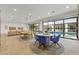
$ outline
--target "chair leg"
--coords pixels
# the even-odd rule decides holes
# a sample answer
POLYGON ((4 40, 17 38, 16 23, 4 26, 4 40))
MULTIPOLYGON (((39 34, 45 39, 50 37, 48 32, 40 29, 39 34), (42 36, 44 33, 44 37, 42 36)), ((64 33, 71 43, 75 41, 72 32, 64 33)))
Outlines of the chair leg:
POLYGON ((57 44, 53 43, 48 47, 50 47, 54 45, 55 46, 57 44))
POLYGON ((61 48, 61 47, 57 42, 56 44, 61 48))
POLYGON ((44 44, 43 45, 43 50, 48 50, 48 45, 44 44))
POLYGON ((38 42, 36 41, 35 41, 34 45, 38 42))
POLYGON ((34 44, 36 44, 37 41, 36 40, 34 44))
POLYGON ((37 40, 36 40, 34 44, 38 43, 37 42, 37 40))
POLYGON ((42 44, 39 43, 39 44, 38 48, 41 49, 42 44))

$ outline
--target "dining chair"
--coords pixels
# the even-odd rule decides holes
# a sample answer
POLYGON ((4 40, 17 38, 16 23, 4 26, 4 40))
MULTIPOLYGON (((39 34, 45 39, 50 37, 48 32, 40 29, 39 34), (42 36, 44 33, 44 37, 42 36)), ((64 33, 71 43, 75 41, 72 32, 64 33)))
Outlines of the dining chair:
POLYGON ((53 46, 58 45, 60 47, 61 47, 58 42, 59 42, 60 38, 60 35, 57 36, 56 35, 53 39, 52 36, 50 39, 53 43, 49 46, 55 45, 53 46))
POLYGON ((43 35, 43 32, 39 31, 41 32, 36 32, 34 33, 35 43, 34 43, 35 45, 38 41, 38 35, 43 35))
POLYGON ((42 45, 44 51, 45 50, 47 49, 48 51, 48 42, 47 37, 38 35, 37 38, 38 36, 39 47, 38 47, 39 49, 42 45))

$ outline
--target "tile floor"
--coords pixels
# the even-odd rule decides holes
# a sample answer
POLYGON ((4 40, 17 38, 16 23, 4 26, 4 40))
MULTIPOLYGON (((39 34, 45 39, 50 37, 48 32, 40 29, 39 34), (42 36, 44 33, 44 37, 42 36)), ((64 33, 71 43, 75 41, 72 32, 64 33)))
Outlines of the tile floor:
MULTIPOLYGON (((34 42, 34 39, 29 39, 23 40, 18 36, 7 36, 3 35, 2 37, 1 35, 1 41, 0 54, 3 55, 36 55, 31 49, 29 46, 30 46, 30 43, 34 42)), ((60 44, 61 42, 64 47, 64 52, 60 55, 79 55, 79 41, 75 40, 65 39, 61 38, 60 40, 60 44)))

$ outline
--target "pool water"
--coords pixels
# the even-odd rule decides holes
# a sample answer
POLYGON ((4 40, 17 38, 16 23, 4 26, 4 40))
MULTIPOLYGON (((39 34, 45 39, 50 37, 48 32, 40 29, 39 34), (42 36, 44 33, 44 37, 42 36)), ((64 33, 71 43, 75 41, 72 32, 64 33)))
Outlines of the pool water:
MULTIPOLYGON (((70 38, 77 39, 76 32, 65 32, 64 38, 65 37, 66 38, 70 38)), ((63 36, 63 32, 51 32, 49 33, 54 35, 52 36, 56 36, 61 35, 62 38, 63 36)))

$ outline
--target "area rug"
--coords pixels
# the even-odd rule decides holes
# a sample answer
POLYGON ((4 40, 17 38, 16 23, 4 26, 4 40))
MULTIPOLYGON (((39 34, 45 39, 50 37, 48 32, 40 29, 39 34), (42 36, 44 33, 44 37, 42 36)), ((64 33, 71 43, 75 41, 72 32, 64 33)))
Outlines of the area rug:
POLYGON ((64 46, 60 43, 59 43, 61 47, 60 47, 56 45, 57 46, 52 46, 47 49, 49 50, 43 50, 38 48, 38 43, 35 44, 33 41, 30 45, 30 47, 33 53, 35 53, 37 55, 59 55, 63 53, 64 51, 64 46))

